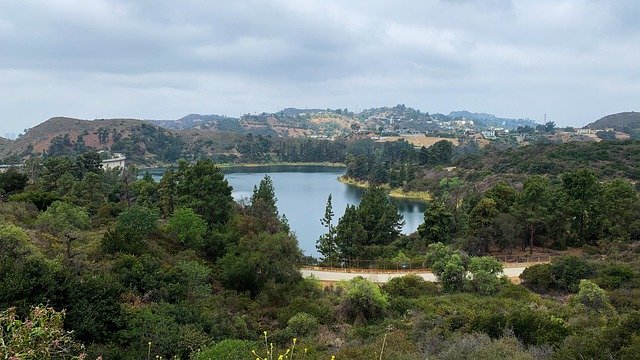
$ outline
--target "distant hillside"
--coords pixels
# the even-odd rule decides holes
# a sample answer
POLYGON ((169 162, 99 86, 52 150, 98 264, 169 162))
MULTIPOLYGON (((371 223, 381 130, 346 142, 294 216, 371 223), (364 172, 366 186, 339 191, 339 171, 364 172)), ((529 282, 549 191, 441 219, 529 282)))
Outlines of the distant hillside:
POLYGON ((184 130, 191 129, 215 132, 233 132, 243 134, 255 134, 288 137, 323 136, 333 136, 348 133, 350 124, 355 121, 341 114, 343 110, 298 109, 287 108, 277 113, 246 114, 239 118, 216 115, 207 115, 191 114, 177 120, 146 120, 151 123, 171 130, 184 130))
POLYGON ((627 132, 640 129, 640 112, 624 112, 606 116, 584 127, 591 129, 596 130, 614 129, 616 131, 627 132))
POLYGON ((30 129, 26 133, 6 147, 0 146, 0 157, 16 156, 24 158, 34 155, 66 155, 93 150, 108 150, 125 153, 130 158, 139 163, 145 163, 151 161, 174 161, 178 159, 182 150, 182 141, 173 132, 151 124, 147 121, 128 119, 104 119, 91 121, 62 117, 54 117, 30 129))
MULTIPOLYGON (((156 125, 166 128, 176 130, 182 130, 200 127, 210 123, 215 123, 217 128, 220 124, 237 123, 238 119, 219 115, 210 115, 190 114, 178 120, 147 120, 156 125)), ((226 131, 225 129, 220 131, 226 131)))

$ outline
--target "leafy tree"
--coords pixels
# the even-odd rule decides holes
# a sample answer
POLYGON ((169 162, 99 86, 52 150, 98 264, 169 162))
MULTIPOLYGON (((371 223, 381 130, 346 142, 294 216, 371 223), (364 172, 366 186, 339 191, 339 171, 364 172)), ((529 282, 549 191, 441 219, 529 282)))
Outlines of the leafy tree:
POLYGON ((451 242, 452 233, 454 224, 453 221, 453 215, 440 201, 433 201, 424 214, 424 223, 418 226, 417 231, 418 235, 425 241, 426 245, 434 243, 440 243, 447 244, 451 242))
POLYGON ((400 230, 404 223, 402 215, 398 213, 398 209, 397 204, 389 200, 384 189, 377 187, 370 187, 364 192, 357 210, 360 221, 367 235, 367 242, 363 245, 388 245, 392 243, 400 233, 400 230))
POLYGON ((158 215, 156 211, 142 206, 134 206, 125 210, 117 216, 116 230, 124 235, 125 237, 133 239, 141 239, 149 234, 157 228, 158 222, 158 215))
POLYGON ((495 219, 498 213, 494 200, 487 198, 483 198, 471 211, 469 215, 469 225, 468 232, 472 239, 469 243, 466 244, 465 249, 470 255, 481 255, 488 252, 490 246, 496 236, 495 226, 494 225, 495 219))
POLYGON ((453 254, 449 260, 445 265, 439 277, 444 292, 450 292, 459 291, 464 288, 466 278, 466 274, 464 264, 461 257, 457 254, 453 254))
POLYGON ((167 231, 171 233, 179 239, 181 243, 185 244, 194 249, 200 249, 204 244, 204 239, 207 232, 207 225, 200 215, 196 214, 191 208, 183 208, 175 211, 168 221, 167 231))
POLYGON ((552 259, 552 267, 554 279, 554 285, 559 288, 566 291, 577 292, 579 287, 580 280, 589 278, 595 273, 592 265, 588 261, 577 256, 569 255, 565 255, 552 259))
POLYGON ((451 258, 454 253, 449 247, 441 243, 434 243, 429 245, 426 255, 425 264, 436 276, 440 276, 444 270, 445 266, 449 262, 451 258))
POLYGON ((61 201, 57 201, 48 207, 46 211, 39 216, 37 222, 41 226, 52 233, 64 236, 66 244, 66 252, 67 260, 70 261, 72 256, 71 251, 72 242, 78 239, 81 235, 81 231, 89 228, 90 224, 90 219, 88 214, 84 208, 75 206, 61 201))
POLYGON ((520 200, 520 215, 522 219, 527 224, 530 252, 532 254, 535 239, 545 225, 549 218, 548 215, 551 202, 551 196, 549 178, 538 175, 534 175, 527 178, 524 184, 520 200))
POLYGON ((311 336, 315 336, 319 329, 319 323, 318 319, 314 316, 303 312, 299 312, 288 320, 287 325, 287 330, 290 330, 296 337, 311 336))
POLYGON ((638 194, 631 184, 620 179, 615 179, 603 184, 598 206, 601 214, 601 234, 605 239, 610 240, 618 239, 627 241, 632 237, 636 240, 640 234, 640 204, 638 200, 638 194))
POLYGON ((251 234, 243 238, 217 262, 220 269, 220 277, 223 284, 226 288, 242 291, 248 291, 255 296, 267 285, 272 282, 276 284, 293 284, 301 278, 298 266, 302 256, 296 239, 293 235, 282 232, 273 234, 266 232, 251 234))
POLYGON ((507 214, 511 212, 511 207, 517 203, 519 195, 516 189, 509 185, 504 182, 499 182, 484 193, 485 197, 493 200, 496 206, 498 212, 507 214))
POLYGON ((490 295, 499 291, 507 280, 503 276, 503 267, 501 263, 493 258, 485 256, 486 257, 472 257, 468 269, 470 276, 469 282, 468 282, 470 290, 485 295, 490 295))
POLYGON ((31 190, 10 196, 9 200, 13 202, 29 202, 34 204, 39 211, 45 211, 53 202, 61 200, 58 196, 51 192, 46 192, 38 190, 31 190))
POLYGON ((133 254, 140 254, 145 250, 146 246, 144 238, 157 228, 158 220, 158 216, 157 211, 141 206, 133 206, 125 210, 118 215, 116 225, 114 230, 106 232, 104 235, 101 243, 103 251, 114 254, 119 252, 133 254))
POLYGON ((552 287, 554 283, 553 266, 550 264, 537 264, 532 266, 528 267, 521 273, 519 277, 524 285, 534 291, 541 292, 545 292, 549 291, 552 287))
POLYGON ((11 224, 0 224, 0 259, 5 257, 13 259, 20 259, 32 254, 37 253, 37 250, 35 246, 31 244, 28 236, 21 227, 11 224))
POLYGON ((178 206, 191 208, 198 214, 208 223, 209 227, 224 224, 230 219, 232 211, 233 199, 231 195, 232 189, 218 167, 214 165, 211 160, 200 160, 193 165, 189 166, 183 163, 180 167, 177 174, 178 180, 176 190, 177 195, 176 204, 178 206))
POLYGON ((569 201, 569 210, 572 216, 575 220, 572 227, 577 237, 578 243, 594 243, 597 237, 598 224, 597 203, 600 187, 593 169, 579 169, 562 175, 562 187, 569 201))
POLYGON ((168 170, 164 172, 163 176, 160 181, 158 186, 158 190, 160 214, 165 218, 166 218, 172 215, 175 207, 176 198, 177 194, 177 176, 172 169, 168 169, 168 170))

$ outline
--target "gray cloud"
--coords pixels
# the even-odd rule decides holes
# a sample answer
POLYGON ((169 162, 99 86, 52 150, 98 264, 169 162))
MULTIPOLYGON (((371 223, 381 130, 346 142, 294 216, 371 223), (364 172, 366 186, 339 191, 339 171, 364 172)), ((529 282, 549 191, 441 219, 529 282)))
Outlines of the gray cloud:
POLYGON ((57 115, 91 118, 97 117, 176 118, 191 112, 237 115, 247 112, 273 111, 285 106, 356 109, 400 103, 434 113, 465 109, 510 117, 529 117, 542 121, 544 115, 562 125, 582 125, 610 113, 637 109, 640 92, 640 24, 640 3, 633 0, 511 0, 407 0, 392 2, 381 0, 250 0, 228 1, 25 0, 0 2, 0 133, 18 131, 57 115))

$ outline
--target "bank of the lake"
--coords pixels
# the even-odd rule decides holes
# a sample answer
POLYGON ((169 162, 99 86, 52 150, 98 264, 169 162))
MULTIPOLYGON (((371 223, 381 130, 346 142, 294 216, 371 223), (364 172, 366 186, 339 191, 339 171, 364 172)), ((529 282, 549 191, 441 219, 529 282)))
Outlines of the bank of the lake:
MULTIPOLYGON (((431 201, 432 199, 431 195, 427 192, 423 192, 413 191, 405 192, 400 188, 390 188, 387 184, 380 186, 387 190, 389 197, 400 199, 411 199, 425 201, 431 201)), ((355 180, 343 175, 338 178, 339 181, 343 183, 351 186, 355 186, 361 188, 368 188, 371 184, 367 181, 359 181, 355 180)))

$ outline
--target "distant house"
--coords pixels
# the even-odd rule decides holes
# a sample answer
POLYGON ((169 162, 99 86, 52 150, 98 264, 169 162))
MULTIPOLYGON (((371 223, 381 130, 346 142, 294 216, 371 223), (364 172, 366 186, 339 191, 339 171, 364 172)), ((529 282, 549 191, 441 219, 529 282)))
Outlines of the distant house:
POLYGON ((126 168, 126 157, 124 154, 118 153, 114 153, 112 158, 102 160, 101 164, 103 169, 114 169, 119 168, 123 169, 126 168))
POLYGON ((481 135, 482 134, 484 138, 496 138, 496 131, 494 130, 485 130, 481 131, 481 135))

